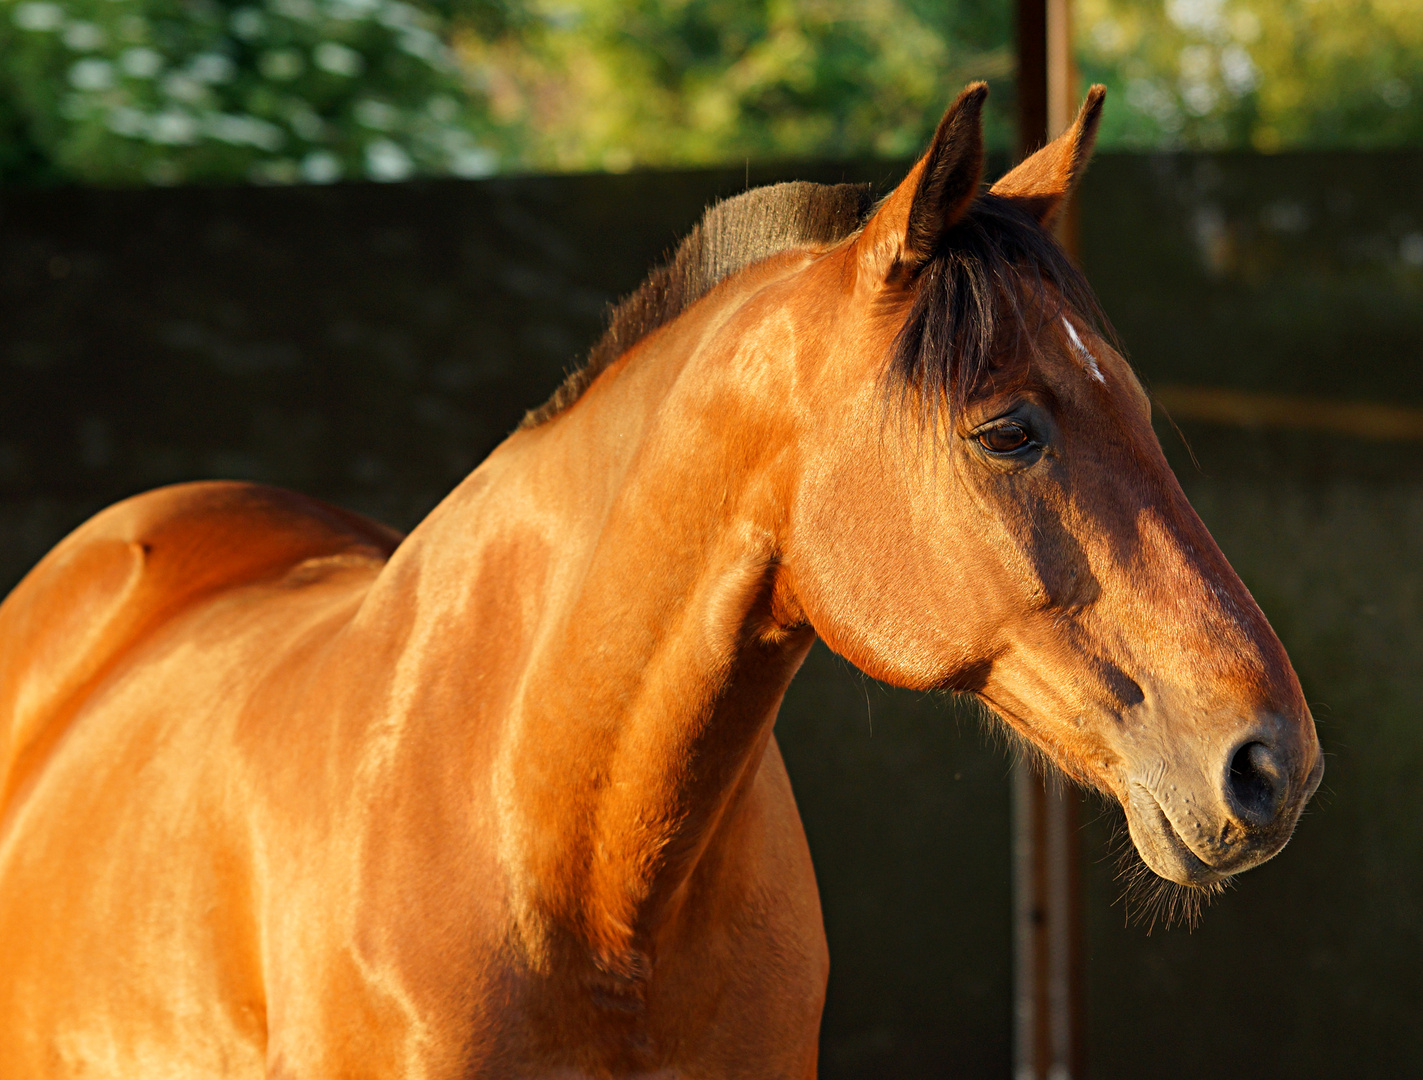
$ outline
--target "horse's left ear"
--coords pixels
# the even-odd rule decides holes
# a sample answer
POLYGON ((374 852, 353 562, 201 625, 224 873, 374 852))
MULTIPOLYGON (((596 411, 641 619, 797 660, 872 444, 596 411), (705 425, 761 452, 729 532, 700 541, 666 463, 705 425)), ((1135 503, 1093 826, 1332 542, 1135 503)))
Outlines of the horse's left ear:
POLYGON ((988 90, 987 83, 977 82, 966 88, 946 111, 939 124, 929 148, 904 179, 880 205, 857 240, 858 262, 876 284, 900 273, 911 273, 932 257, 942 236, 966 211, 979 192, 984 158, 981 112, 988 90))
POLYGON ((1024 160, 991 187, 990 193, 1017 204, 1046 227, 1051 225, 1086 168, 1095 140, 1106 92, 1102 85, 1094 85, 1089 91, 1076 120, 1066 132, 1024 160))

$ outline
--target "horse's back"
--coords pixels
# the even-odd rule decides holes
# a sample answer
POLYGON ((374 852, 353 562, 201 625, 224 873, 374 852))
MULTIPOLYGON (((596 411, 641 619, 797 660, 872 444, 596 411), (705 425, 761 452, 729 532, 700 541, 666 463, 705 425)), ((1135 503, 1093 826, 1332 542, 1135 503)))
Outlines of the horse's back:
POLYGON ((384 560, 399 542, 399 535, 371 521, 294 493, 262 485, 231 481, 175 485, 130 498, 92 517, 52 549, 0 605, 0 816, 28 773, 39 764, 83 699, 137 643, 187 608, 224 591, 282 575, 307 560, 348 554, 384 560))

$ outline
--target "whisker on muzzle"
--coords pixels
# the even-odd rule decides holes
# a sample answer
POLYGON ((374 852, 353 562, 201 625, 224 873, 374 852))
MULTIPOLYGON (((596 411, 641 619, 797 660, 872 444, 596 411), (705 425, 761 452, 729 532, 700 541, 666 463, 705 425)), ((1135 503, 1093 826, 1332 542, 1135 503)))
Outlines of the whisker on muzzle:
POLYGON ((1105 802, 1103 813, 1110 820, 1111 834, 1108 853, 1102 859, 1113 859, 1121 891, 1113 903, 1123 904, 1126 926, 1145 926, 1149 936, 1159 924, 1164 931, 1182 925, 1189 931, 1199 927, 1204 909, 1234 883, 1232 877, 1197 885, 1183 885, 1160 877, 1144 861, 1131 841, 1125 815, 1119 805, 1105 802))
POLYGON ((1101 810, 1100 820, 1107 821, 1110 832, 1107 851, 1099 861, 1112 860, 1121 890, 1113 903, 1123 905, 1126 926, 1145 926, 1148 936, 1159 926, 1165 931, 1183 925, 1189 932, 1199 927, 1205 909, 1233 884, 1233 877, 1198 885, 1183 885, 1161 877, 1146 864, 1131 840, 1124 810, 1112 796, 1068 777, 1042 749, 1031 743, 983 701, 968 696, 980 720, 980 726, 990 744, 1007 752, 1017 767, 1029 769, 1046 783, 1073 787, 1094 798, 1101 810))

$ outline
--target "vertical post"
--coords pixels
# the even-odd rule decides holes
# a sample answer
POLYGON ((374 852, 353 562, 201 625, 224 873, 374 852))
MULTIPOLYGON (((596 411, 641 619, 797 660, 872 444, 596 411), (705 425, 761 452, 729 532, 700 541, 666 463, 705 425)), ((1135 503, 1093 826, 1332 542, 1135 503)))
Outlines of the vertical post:
MULTIPOLYGON (((1072 0, 1045 0, 1045 76, 1046 92, 1045 96, 1046 138, 1052 138, 1063 132, 1073 121, 1080 105, 1077 74, 1073 56, 1071 17, 1072 0)), ((1077 213, 1074 203, 1070 202, 1065 212, 1059 219, 1057 230, 1058 237, 1074 260, 1078 257, 1077 213)))
POLYGON ((1085 1074, 1083 1027, 1083 955, 1079 837, 1080 801, 1075 791, 1052 779, 1046 783, 1029 767, 1018 765, 1013 776, 1014 843, 1014 922, 1015 926, 1014 989, 1015 1080, 1080 1080, 1085 1074))
MULTIPOLYGON (((1085 1076, 1083 938, 1078 830, 1080 801, 1076 791, 1051 779, 1045 783, 1029 766, 1019 764, 1013 774, 1014 963, 1014 1080, 1081 1080, 1085 1076)), ((1071 124, 1077 104, 1071 41, 1070 0, 1017 0, 1019 153, 1031 152, 1071 124)), ((1077 253, 1076 214, 1070 206, 1058 224, 1058 236, 1074 259, 1077 253)))
POLYGON ((1057 135, 1069 125, 1076 113, 1076 75, 1072 47, 1070 0, 1017 0, 1019 151, 1024 154, 1036 149, 1044 143, 1049 135, 1057 135))
POLYGON ((1043 145, 1048 128, 1047 103, 1048 99, 1047 0, 1017 0, 1017 45, 1018 149, 1020 157, 1043 145))

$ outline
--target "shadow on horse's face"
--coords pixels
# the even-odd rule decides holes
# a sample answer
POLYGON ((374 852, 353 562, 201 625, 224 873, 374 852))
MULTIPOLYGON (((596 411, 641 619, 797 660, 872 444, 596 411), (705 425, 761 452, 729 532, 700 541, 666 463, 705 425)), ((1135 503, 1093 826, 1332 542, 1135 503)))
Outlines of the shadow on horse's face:
POLYGON ((1114 796, 1122 804, 1136 849, 1157 874, 1181 884, 1207 884, 1260 863, 1282 848, 1322 775, 1322 760, 1307 704, 1281 644, 1180 490, 1150 426, 1149 405, 1132 372, 1109 345, 1070 317, 1059 317, 1016 386, 975 399, 953 433, 958 512, 983 521, 974 561, 1005 604, 992 634, 994 658, 974 691, 1069 774, 1114 796))
MULTIPOLYGON (((883 359, 913 321, 914 286, 896 285, 887 273, 861 341, 821 358, 816 427, 800 481, 788 561, 798 601, 822 638, 862 669, 897 685, 972 692, 1064 773, 1120 802, 1136 849, 1152 870, 1175 883, 1205 887, 1266 860, 1284 845, 1323 772, 1311 715, 1284 649, 1184 496, 1151 429, 1149 401, 1128 365, 1065 293, 1027 270, 1016 283, 994 285, 1004 331, 984 350, 978 370, 949 355, 972 338, 926 337, 947 373, 937 383, 920 372, 886 394, 883 359), (926 409, 924 385, 939 388, 926 409)), ((1030 190, 1055 164, 1031 159, 992 189, 1045 223, 1053 210, 1030 190)), ((861 279, 883 207, 846 257, 858 260, 861 279)), ((1091 132, 1057 152, 1079 168, 1091 132)))
POLYGON ((894 684, 972 692, 1061 770, 1121 802, 1136 849, 1154 872, 1178 884, 1207 885, 1262 862, 1283 847, 1323 771, 1311 716, 1283 646, 1183 495, 1151 428, 1149 401, 1125 361, 1073 313, 1044 319, 1032 355, 1008 358, 935 436, 913 420, 875 424, 870 394, 846 411, 845 424, 866 432, 818 458, 807 473, 797 532, 817 553, 797 566, 797 590, 821 636, 859 667, 894 684))

